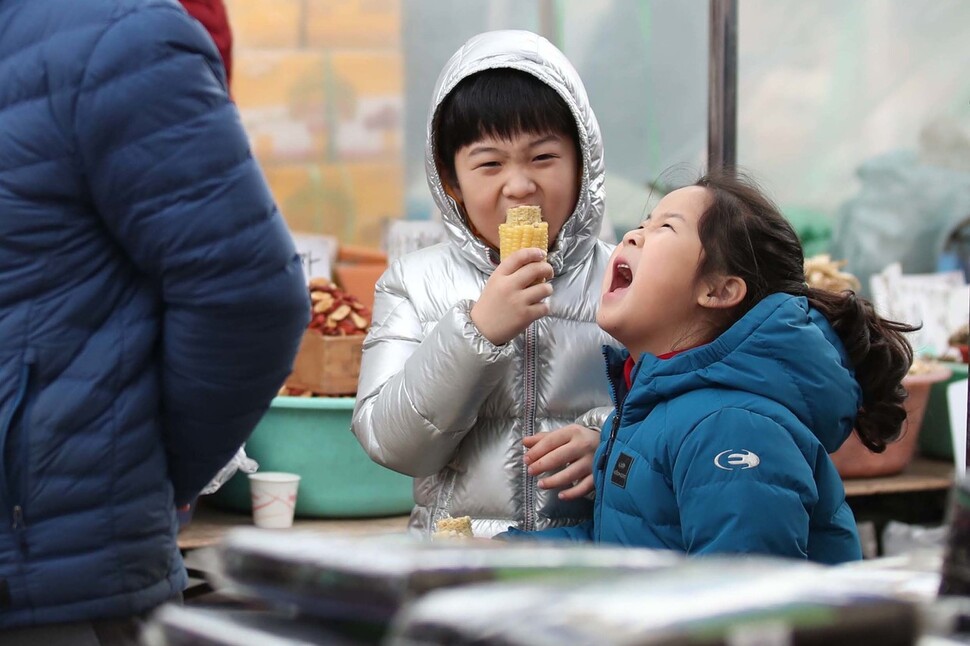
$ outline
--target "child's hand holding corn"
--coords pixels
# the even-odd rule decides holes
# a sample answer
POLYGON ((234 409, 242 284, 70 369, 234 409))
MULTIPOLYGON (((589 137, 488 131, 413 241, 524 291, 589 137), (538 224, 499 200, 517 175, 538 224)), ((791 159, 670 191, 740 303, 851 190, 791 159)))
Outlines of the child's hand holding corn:
POLYGON ((503 345, 520 334, 534 321, 548 314, 549 306, 545 301, 552 293, 553 267, 545 260, 547 252, 538 248, 525 248, 517 251, 500 263, 487 282, 477 302, 471 310, 471 318, 478 329, 493 345, 503 345))

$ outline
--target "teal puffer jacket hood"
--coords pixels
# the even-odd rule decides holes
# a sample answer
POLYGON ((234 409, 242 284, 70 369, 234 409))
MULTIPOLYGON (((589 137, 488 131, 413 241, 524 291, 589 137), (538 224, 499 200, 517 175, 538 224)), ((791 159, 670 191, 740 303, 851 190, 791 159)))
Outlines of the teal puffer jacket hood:
POLYGON ((776 404, 787 409, 814 434, 829 454, 839 448, 852 430, 857 412, 861 404, 861 391, 841 341, 821 312, 808 307, 807 299, 777 294, 764 300, 714 342, 669 360, 661 360, 645 354, 638 365, 638 382, 623 404, 630 416, 643 416, 656 404, 702 389, 715 388, 741 395, 763 397, 765 405, 776 404))

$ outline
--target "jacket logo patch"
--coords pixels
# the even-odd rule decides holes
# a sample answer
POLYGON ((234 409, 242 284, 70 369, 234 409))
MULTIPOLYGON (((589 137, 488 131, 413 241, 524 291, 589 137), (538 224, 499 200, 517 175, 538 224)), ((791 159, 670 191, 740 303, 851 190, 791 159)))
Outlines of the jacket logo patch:
POLYGON ((622 488, 626 487, 628 475, 634 461, 634 457, 621 452, 614 466, 611 477, 611 482, 622 488))
POLYGON ((734 470, 738 468, 743 470, 757 467, 760 463, 760 457, 756 454, 746 449, 736 452, 732 449, 717 454, 714 459, 714 464, 719 468, 725 470, 734 470))

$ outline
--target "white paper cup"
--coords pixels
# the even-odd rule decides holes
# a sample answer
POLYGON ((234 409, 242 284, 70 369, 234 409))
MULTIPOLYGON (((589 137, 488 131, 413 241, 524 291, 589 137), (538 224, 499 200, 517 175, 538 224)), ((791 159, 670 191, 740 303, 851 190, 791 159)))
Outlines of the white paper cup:
POLYGON ((300 477, 296 474, 277 472, 259 472, 249 475, 252 502, 253 520, 256 526, 266 528, 287 528, 292 527, 300 477))

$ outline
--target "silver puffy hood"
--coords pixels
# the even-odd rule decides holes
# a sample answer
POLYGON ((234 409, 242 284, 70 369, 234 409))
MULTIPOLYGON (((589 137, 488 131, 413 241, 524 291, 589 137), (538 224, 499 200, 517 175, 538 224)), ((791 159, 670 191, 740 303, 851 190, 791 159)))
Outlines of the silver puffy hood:
POLYGON ((446 64, 437 81, 428 118, 425 158, 426 172, 430 190, 441 213, 449 235, 465 255, 483 272, 490 274, 495 268, 488 246, 471 232, 453 200, 445 192, 434 159, 433 117, 439 105, 461 80, 473 74, 487 69, 508 68, 529 73, 555 90, 564 100, 575 118, 582 157, 581 185, 575 210, 565 223, 548 258, 558 276, 587 260, 596 242, 604 212, 604 185, 605 169, 601 133, 579 75, 563 54, 546 39, 528 31, 502 30, 480 34, 467 41, 446 64))

